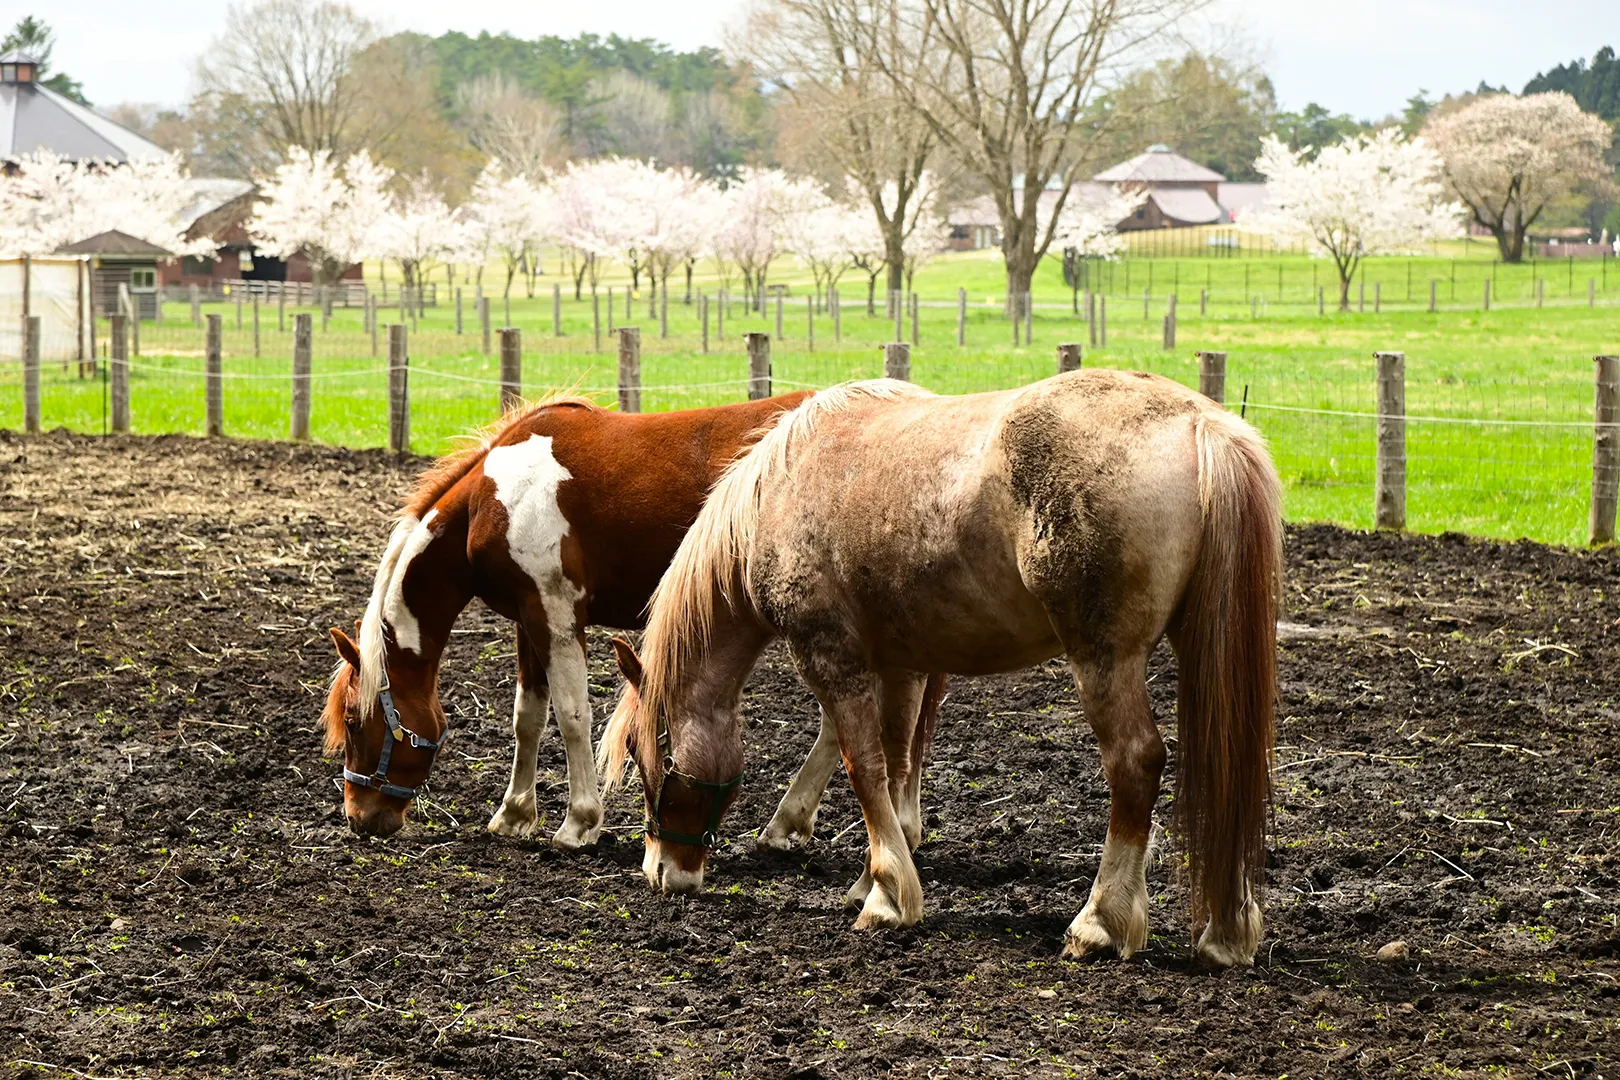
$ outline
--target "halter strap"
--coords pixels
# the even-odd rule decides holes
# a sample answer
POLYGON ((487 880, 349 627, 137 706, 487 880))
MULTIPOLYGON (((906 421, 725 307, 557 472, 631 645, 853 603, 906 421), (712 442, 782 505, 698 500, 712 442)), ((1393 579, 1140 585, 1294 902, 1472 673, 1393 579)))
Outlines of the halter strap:
POLYGON ((693 845, 705 849, 714 848, 718 838, 718 828, 723 810, 722 795, 741 786, 742 772, 727 781, 718 782, 699 779, 678 769, 671 751, 670 736, 667 723, 661 723, 658 736, 658 748, 663 760, 663 773, 651 813, 645 821, 646 834, 658 839, 693 845), (696 835, 670 829, 663 825, 661 807, 665 787, 672 777, 690 788, 703 789, 714 792, 710 807, 704 833, 696 835))
POLYGON ((410 801, 426 786, 425 776, 423 784, 413 788, 389 782, 387 777, 395 744, 408 742, 413 748, 429 751, 428 772, 432 769, 438 751, 448 739, 448 728, 437 742, 426 739, 404 727, 391 693, 391 686, 386 677, 379 693, 379 700, 384 714, 385 728, 383 745, 376 768, 371 775, 354 772, 345 765, 342 780, 357 786, 373 789, 384 795, 410 801))

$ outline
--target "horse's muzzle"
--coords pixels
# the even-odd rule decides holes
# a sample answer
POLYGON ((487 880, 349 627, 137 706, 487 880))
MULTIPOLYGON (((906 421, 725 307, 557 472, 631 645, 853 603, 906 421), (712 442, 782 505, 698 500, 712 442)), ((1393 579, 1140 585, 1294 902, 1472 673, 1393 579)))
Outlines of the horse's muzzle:
POLYGON ((385 808, 369 812, 349 813, 346 818, 352 831, 361 836, 384 838, 392 835, 400 830, 404 823, 404 813, 385 808))

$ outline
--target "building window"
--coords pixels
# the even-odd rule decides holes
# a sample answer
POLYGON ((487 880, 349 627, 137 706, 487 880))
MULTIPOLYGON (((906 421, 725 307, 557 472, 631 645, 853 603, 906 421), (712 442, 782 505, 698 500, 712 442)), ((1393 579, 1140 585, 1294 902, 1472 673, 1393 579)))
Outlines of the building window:
POLYGON ((182 274, 188 276, 212 276, 215 261, 212 257, 202 256, 185 256, 182 260, 182 274))
POLYGON ((131 270, 130 279, 130 288, 134 291, 154 290, 156 282, 156 269, 146 269, 136 268, 131 270))

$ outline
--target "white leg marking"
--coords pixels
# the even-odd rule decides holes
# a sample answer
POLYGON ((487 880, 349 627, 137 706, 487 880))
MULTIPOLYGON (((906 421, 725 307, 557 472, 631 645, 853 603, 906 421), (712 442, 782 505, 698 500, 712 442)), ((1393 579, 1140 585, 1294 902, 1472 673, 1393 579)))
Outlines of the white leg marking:
POLYGON ((1078 958, 1111 950, 1123 960, 1145 944, 1148 926, 1148 901, 1145 879, 1147 845, 1122 842, 1110 835, 1105 841, 1101 862, 1087 904, 1068 928, 1064 955, 1078 958))
POLYGON ((415 558, 422 553, 435 537, 433 525, 438 512, 434 508, 407 533, 399 550, 383 602, 382 610, 387 624, 392 630, 395 643, 401 648, 421 654, 421 639, 419 622, 404 598, 403 589, 407 569, 415 558))
POLYGON ((1251 897, 1246 897, 1237 916, 1230 924, 1218 925, 1212 920, 1202 933, 1196 946, 1196 956, 1204 963, 1218 967, 1251 966, 1261 938, 1263 924, 1262 915, 1258 906, 1251 897))
POLYGON ((567 637, 553 634, 548 674, 558 726, 562 735, 567 762, 569 786, 569 804, 566 818, 552 840, 558 847, 572 850, 595 842, 601 831, 603 811, 591 742, 592 719, 589 702, 585 653, 570 632, 567 637))
POLYGON ((770 822, 761 833, 758 843, 761 847, 786 850, 796 842, 805 843, 812 838, 818 808, 826 787, 840 760, 836 732, 823 711, 819 733, 813 748, 781 801, 770 822))
POLYGON ((538 692, 520 683, 515 697, 513 726, 515 743, 510 782, 501 806, 490 820, 488 828, 492 833, 522 837, 532 836, 538 826, 535 786, 538 744, 548 710, 548 694, 543 690, 538 692))

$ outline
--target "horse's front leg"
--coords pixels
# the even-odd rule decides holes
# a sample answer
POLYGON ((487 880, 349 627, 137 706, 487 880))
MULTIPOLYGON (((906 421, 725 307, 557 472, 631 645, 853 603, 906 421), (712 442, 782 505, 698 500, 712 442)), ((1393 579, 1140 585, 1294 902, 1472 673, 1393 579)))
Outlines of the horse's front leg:
POLYGON ((844 763, 867 826, 869 843, 865 881, 870 881, 855 928, 904 927, 916 923, 923 914, 922 888, 895 805, 882 722, 883 713, 880 686, 876 675, 849 682, 840 682, 840 692, 835 695, 818 687, 818 696, 837 733, 844 763))
POLYGON ((812 749, 758 840, 758 846, 785 851, 796 842, 808 842, 812 837, 818 809, 828 783, 839 761, 838 734, 822 709, 818 736, 812 749))
POLYGON ((488 823, 489 832, 523 838, 532 835, 538 827, 536 784, 538 742, 548 712, 549 690, 544 665, 521 627, 517 630, 518 684, 515 697, 513 726, 515 745, 509 784, 501 805, 488 823))
POLYGON ((1070 662, 1080 686, 1086 716, 1097 736, 1103 769, 1111 794, 1109 826, 1098 871, 1085 907, 1068 928, 1064 955, 1082 957, 1110 952, 1124 959, 1145 944, 1148 928, 1148 898, 1145 874, 1152 815, 1166 758, 1164 745, 1152 716, 1145 681, 1145 656, 1107 665, 1070 662))
POLYGON ((553 844, 571 851, 593 843, 599 838, 603 819, 603 808, 591 741, 592 721, 588 689, 588 674, 583 633, 571 625, 565 630, 553 630, 551 637, 547 672, 552 691, 553 706, 563 740, 568 770, 569 802, 566 818, 553 837, 553 844))

